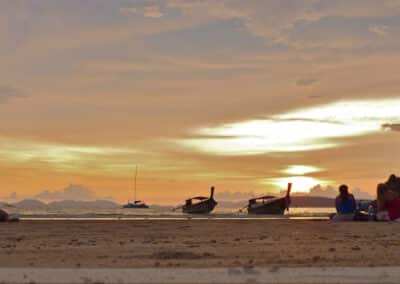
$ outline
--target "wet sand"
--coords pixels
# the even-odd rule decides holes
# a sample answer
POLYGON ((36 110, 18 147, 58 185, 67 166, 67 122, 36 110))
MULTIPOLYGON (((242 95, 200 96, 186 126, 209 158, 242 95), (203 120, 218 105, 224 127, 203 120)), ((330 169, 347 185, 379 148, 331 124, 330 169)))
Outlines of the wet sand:
POLYGON ((92 268, 135 268, 158 267, 216 268, 221 267, 341 266, 392 266, 400 264, 400 223, 337 223, 326 221, 272 220, 166 220, 154 221, 139 220, 137 221, 22 221, 18 223, 0 224, 0 267, 92 268))

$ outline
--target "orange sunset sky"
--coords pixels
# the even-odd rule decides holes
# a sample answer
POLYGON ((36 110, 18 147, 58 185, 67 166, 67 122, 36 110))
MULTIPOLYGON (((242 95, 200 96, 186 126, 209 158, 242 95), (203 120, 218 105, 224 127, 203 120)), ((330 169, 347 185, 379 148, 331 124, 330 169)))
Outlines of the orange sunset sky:
POLYGON ((218 191, 266 193, 282 190, 288 181, 294 182, 294 191, 307 191, 316 184, 336 186, 343 183, 373 194, 377 183, 383 181, 392 173, 400 173, 400 0, 357 1, 305 0, 166 0, 162 1, 128 0, 5 0, 0 2, 0 189, 0 200, 34 198, 44 191, 61 191, 70 184, 78 184, 93 191, 93 198, 111 198, 121 203, 132 197, 132 181, 135 165, 139 166, 138 184, 139 196, 149 203, 175 203, 191 195, 208 194, 209 185, 215 185, 218 191))

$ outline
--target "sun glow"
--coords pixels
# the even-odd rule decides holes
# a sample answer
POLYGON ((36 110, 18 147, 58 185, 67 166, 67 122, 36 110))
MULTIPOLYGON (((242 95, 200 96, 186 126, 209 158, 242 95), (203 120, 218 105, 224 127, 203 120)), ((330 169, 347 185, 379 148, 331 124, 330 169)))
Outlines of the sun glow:
POLYGON ((292 183, 292 192, 302 192, 306 193, 309 192, 309 189, 319 184, 323 184, 327 182, 312 177, 304 176, 292 176, 290 177, 274 178, 262 180, 261 183, 264 184, 273 185, 283 190, 287 188, 288 183, 292 183))
POLYGON ((286 169, 281 172, 292 175, 303 175, 317 172, 321 171, 321 169, 317 167, 312 166, 300 165, 291 165, 286 169))
POLYGON ((400 122, 400 114, 399 110, 400 98, 392 99, 357 101, 345 101, 298 110, 273 116, 269 118, 252 120, 199 129, 195 130, 194 134, 199 137, 178 141, 183 145, 197 150, 214 154, 229 155, 248 155, 275 152, 292 152, 317 150, 341 146, 345 142, 338 140, 342 138, 366 135, 378 132, 383 130, 382 126, 387 123, 400 122))

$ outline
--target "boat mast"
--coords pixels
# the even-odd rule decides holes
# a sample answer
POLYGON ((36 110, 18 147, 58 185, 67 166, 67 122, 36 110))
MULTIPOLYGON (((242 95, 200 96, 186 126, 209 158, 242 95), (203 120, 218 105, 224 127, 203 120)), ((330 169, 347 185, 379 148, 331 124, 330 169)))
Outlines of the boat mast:
POLYGON ((134 200, 135 204, 137 200, 136 197, 136 185, 137 175, 138 167, 136 164, 136 167, 134 179, 134 200))

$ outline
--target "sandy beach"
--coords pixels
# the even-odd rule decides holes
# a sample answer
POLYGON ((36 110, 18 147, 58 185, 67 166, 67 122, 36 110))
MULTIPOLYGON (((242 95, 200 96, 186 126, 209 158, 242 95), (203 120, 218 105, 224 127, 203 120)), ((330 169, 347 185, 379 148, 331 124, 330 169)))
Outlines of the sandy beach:
POLYGON ((400 263, 400 225, 395 223, 335 223, 327 221, 269 220, 138 220, 136 221, 22 221, 18 223, 0 224, 0 267, 83 268, 116 268, 179 267, 188 268, 314 266, 392 266, 400 263))

